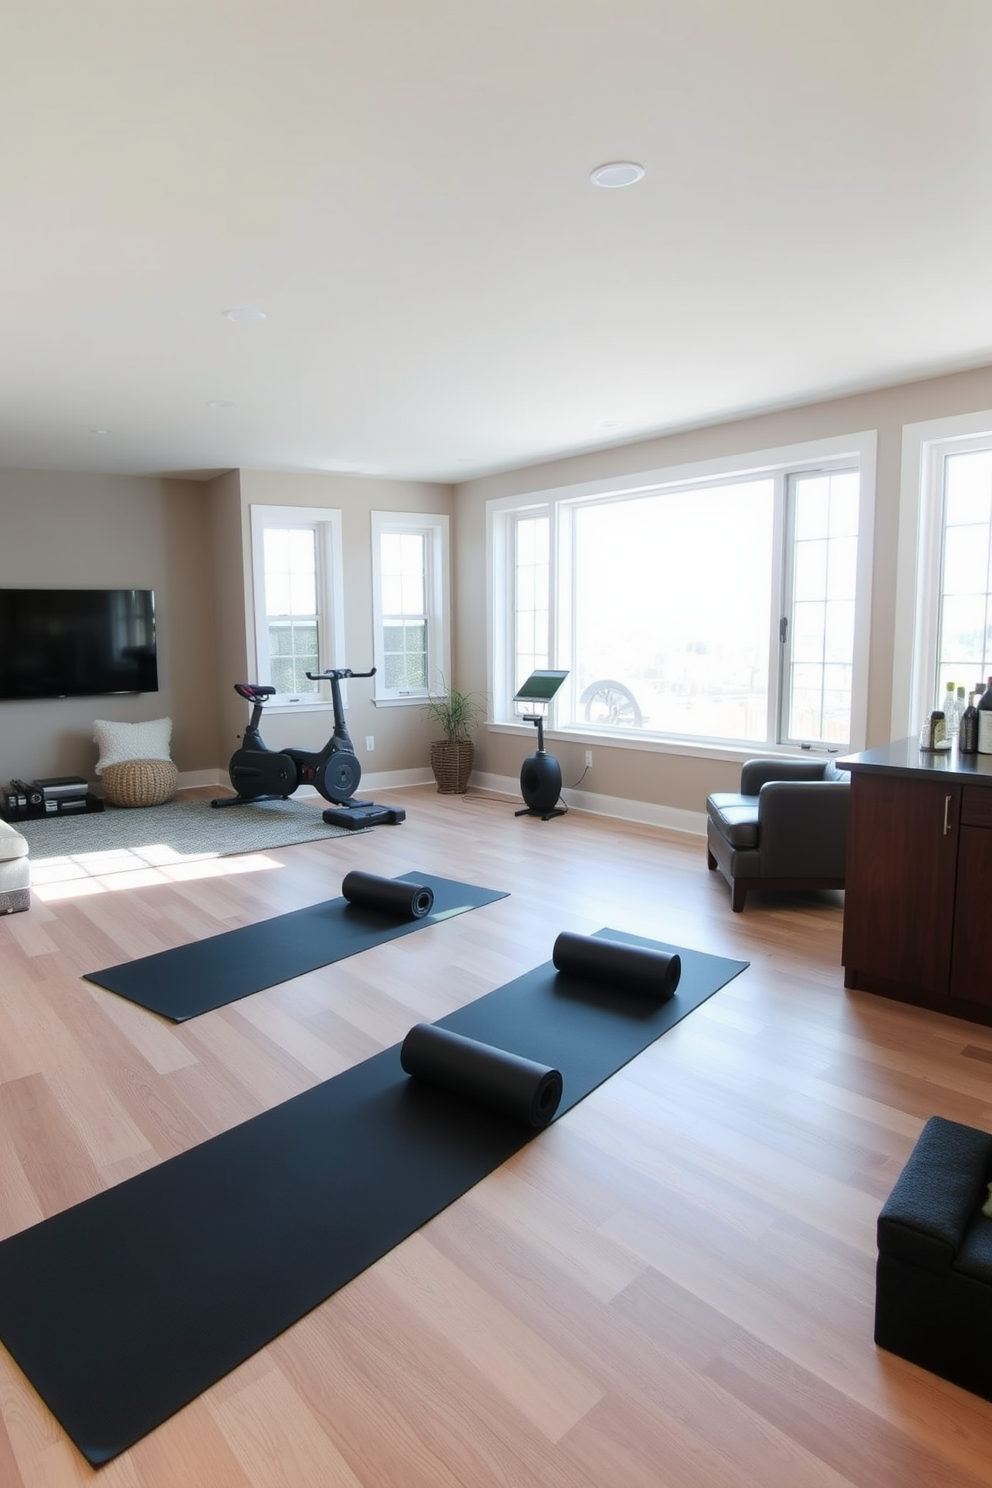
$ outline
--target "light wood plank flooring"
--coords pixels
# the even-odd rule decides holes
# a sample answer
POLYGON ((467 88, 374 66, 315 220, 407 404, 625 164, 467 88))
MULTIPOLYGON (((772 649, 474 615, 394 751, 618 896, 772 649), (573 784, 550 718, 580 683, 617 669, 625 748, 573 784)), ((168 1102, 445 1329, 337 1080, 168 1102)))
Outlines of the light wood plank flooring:
MULTIPOLYGON (((751 962, 747 971, 450 1209, 99 1475, 106 1488, 730 1488, 902 1488, 915 1484, 978 1488, 992 1476, 992 1406, 873 1347, 874 1220, 925 1119, 934 1112, 981 1127, 992 1123, 992 1030, 845 991, 839 964, 843 895, 755 897, 735 916, 724 881, 706 870, 703 841, 576 814, 548 822, 513 818, 513 803, 479 795, 452 799, 427 788, 389 794, 409 812, 405 825, 253 857, 46 887, 30 912, 0 919, 0 1234, 10 1234, 240 1122, 401 1039, 413 1021, 437 1018, 548 958, 556 932, 611 926, 751 962), (80 973, 336 896, 351 867, 391 875, 418 869, 511 891, 508 899, 176 1027, 80 980, 80 973)), ((0 1348, 0 1486, 62 1488, 95 1476, 0 1348)))

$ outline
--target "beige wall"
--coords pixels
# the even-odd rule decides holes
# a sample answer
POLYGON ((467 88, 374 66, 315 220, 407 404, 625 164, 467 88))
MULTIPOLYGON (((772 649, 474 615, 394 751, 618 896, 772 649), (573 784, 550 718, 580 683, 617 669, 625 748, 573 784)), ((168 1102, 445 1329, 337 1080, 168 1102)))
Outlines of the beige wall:
MULTIPOLYGON (((173 718, 173 757, 184 776, 222 777, 246 722, 247 710, 232 689, 235 681, 251 680, 255 669, 246 644, 251 611, 250 504, 292 505, 341 508, 344 540, 346 662, 359 671, 372 666, 372 578, 370 513, 374 509, 452 513, 453 491, 447 486, 334 475, 234 471, 205 482, 0 469, 0 587, 148 587, 156 590, 160 692, 135 696, 0 703, 0 780, 75 773, 94 780, 93 720, 97 717, 136 721, 165 716, 173 718)), ((428 767, 430 731, 417 707, 374 707, 371 682, 357 681, 348 690, 348 723, 367 774, 428 767), (365 735, 375 737, 375 753, 365 752, 365 735)), ((320 747, 331 730, 327 712, 273 716, 264 730, 271 747, 320 747)))
MULTIPOLYGON (((890 730, 902 434, 904 424, 992 408, 992 367, 677 434, 497 475, 460 486, 457 499, 457 536, 454 564, 459 612, 455 674, 461 688, 484 690, 487 684, 485 529, 487 500, 781 446, 875 429, 878 437, 869 682, 868 746, 888 741, 890 730)), ((592 792, 694 812, 702 811, 708 790, 736 788, 740 766, 730 761, 596 744, 597 751, 609 754, 608 768, 596 769, 583 785, 592 792)), ((495 776, 517 776, 526 739, 483 730, 478 740, 477 768, 495 776)), ((581 775, 583 745, 555 741, 565 781, 581 775)))
MULTIPOLYGON (((372 664, 371 510, 441 511, 452 515, 454 681, 465 690, 487 691, 486 500, 871 429, 878 434, 869 686, 868 743, 887 740, 891 705, 902 434, 904 424, 992 408, 992 367, 696 430, 497 475, 458 487, 327 474, 232 471, 209 482, 0 470, 0 585, 154 587, 160 631, 160 693, 134 697, 0 704, 0 778, 68 773, 94 776, 93 717, 139 720, 168 714, 174 721, 174 756, 184 774, 222 772, 244 726, 246 714, 232 687, 254 670, 246 649, 246 618, 251 607, 250 504, 340 507, 344 527, 346 661, 358 671, 372 664)), ((598 795, 699 813, 708 790, 735 787, 739 767, 732 761, 596 743, 601 760, 584 785, 598 795)), ((348 722, 367 774, 424 768, 431 731, 416 707, 375 707, 370 683, 355 682, 348 691, 348 722), (369 733, 377 740, 374 755, 363 748, 369 733)), ((477 770, 514 781, 534 734, 507 735, 481 728, 477 735, 477 770)), ((327 714, 274 715, 265 733, 269 744, 317 747, 327 735, 327 714)), ((555 743, 566 782, 581 775, 584 743, 555 743)))
POLYGON ((174 722, 174 755, 182 770, 196 771, 214 766, 217 756, 215 652, 210 640, 214 625, 212 557, 200 485, 186 481, 0 469, 0 587, 130 587, 156 590, 160 692, 130 696, 0 703, 0 781, 75 773, 92 780, 97 757, 91 729, 95 718, 136 721, 170 715, 174 722))

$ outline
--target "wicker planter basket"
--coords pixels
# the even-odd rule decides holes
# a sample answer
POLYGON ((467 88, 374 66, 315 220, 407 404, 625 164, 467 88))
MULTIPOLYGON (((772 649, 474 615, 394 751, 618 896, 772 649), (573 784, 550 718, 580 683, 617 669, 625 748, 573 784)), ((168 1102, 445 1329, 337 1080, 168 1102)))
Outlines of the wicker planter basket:
POLYGON ((174 796, 177 787, 178 773, 176 765, 171 761, 155 759, 141 759, 119 762, 105 767, 102 773, 103 796, 110 804, 121 807, 144 807, 164 804, 174 796))
POLYGON ((439 793, 462 794, 466 792, 474 761, 474 744, 470 741, 444 741, 432 741, 430 756, 431 767, 435 777, 439 793))

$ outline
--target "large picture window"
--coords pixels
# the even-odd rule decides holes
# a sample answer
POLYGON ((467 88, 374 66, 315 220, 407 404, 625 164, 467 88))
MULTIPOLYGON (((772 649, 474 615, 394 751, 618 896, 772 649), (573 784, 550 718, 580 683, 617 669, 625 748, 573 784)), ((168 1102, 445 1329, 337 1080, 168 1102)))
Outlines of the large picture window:
POLYGON ((857 441, 853 450, 723 474, 639 482, 635 489, 556 492, 540 503, 493 502, 490 513, 493 560, 493 688, 498 720, 513 720, 513 693, 531 670, 547 665, 570 671, 556 702, 552 726, 663 740, 844 750, 864 734, 862 630, 866 633, 871 523, 865 536, 865 451, 857 441))

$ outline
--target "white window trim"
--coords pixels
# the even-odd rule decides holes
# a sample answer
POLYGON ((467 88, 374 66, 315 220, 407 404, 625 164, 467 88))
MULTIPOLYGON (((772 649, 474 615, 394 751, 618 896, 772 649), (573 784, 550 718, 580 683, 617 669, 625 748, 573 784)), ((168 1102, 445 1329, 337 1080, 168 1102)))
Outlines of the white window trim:
MULTIPOLYGON (((252 630, 248 637, 248 653, 255 658, 256 682, 267 686, 270 680, 268 655, 261 643, 268 627, 264 606, 264 556, 263 533, 269 527, 314 529, 317 538, 318 610, 322 624, 320 670, 344 666, 344 623, 342 533, 342 512, 338 509, 273 505, 251 505, 250 513, 252 573, 252 630)), ((267 711, 322 711, 332 707, 328 684, 322 684, 317 694, 305 694, 296 699, 290 694, 276 694, 267 705, 267 711)))
POLYGON ((942 514, 943 510, 942 456, 970 442, 992 441, 992 409, 915 423, 903 426, 902 459, 897 554, 896 598, 891 720, 892 738, 914 737, 933 706, 933 687, 936 674, 942 514))
MULTIPOLYGON (((677 465, 634 474, 494 499, 487 502, 487 541, 488 565, 487 623, 488 681, 496 712, 493 722, 502 730, 515 727, 512 718, 501 716, 509 661, 502 641, 512 620, 505 548, 501 531, 508 513, 548 509, 552 516, 552 590, 554 586, 554 518, 557 505, 603 496, 625 497, 729 477, 739 479, 810 467, 821 461, 855 460, 859 468, 859 531, 857 573, 857 603, 853 654, 850 751, 864 749, 867 737, 868 681, 872 587, 877 431, 865 430, 848 434, 677 465)), ((741 752, 737 746, 710 740, 640 739, 627 734, 614 740, 597 733, 596 742, 682 754, 704 754, 709 757, 732 757, 741 752)), ((556 726, 553 704, 549 729, 564 738, 579 738, 583 733, 582 725, 556 726)), ((758 746, 783 755, 807 754, 800 746, 758 746)), ((552 591, 552 653, 556 655, 554 631, 557 599, 552 591)))
POLYGON ((425 697, 446 691, 451 679, 449 521, 447 514, 372 510, 371 515, 373 629, 373 653, 375 670, 373 702, 378 706, 394 706, 421 705, 425 697), (381 598, 380 539, 385 534, 412 534, 426 536, 426 594, 428 629, 428 675, 426 687, 408 691, 387 688, 385 684, 385 662, 383 642, 383 615, 381 598))

